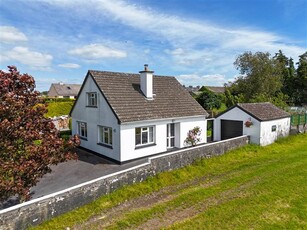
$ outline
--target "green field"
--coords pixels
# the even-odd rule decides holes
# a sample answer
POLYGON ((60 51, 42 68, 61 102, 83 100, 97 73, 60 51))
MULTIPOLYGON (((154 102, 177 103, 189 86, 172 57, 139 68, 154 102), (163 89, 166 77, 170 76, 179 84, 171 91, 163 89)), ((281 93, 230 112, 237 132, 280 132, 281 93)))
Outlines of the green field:
POLYGON ((251 145, 232 151, 222 156, 198 161, 192 165, 181 169, 163 173, 148 179, 144 182, 122 188, 91 203, 73 211, 53 219, 35 228, 36 229, 81 229, 197 229, 307 229, 307 133, 280 140, 276 143, 266 147, 262 147, 251 145))
POLYGON ((58 101, 52 102, 48 102, 48 108, 47 106, 48 112, 44 115, 47 117, 51 117, 64 115, 68 115, 74 103, 74 100, 69 100, 71 101, 64 101, 56 102, 58 101))

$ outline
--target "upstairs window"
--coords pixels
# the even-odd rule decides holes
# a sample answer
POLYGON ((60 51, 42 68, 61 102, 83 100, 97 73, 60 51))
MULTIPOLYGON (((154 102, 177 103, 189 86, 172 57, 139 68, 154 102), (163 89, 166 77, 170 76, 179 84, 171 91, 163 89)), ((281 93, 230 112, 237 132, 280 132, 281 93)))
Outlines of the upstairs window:
POLYGON ((88 93, 87 94, 87 106, 92 107, 97 107, 97 93, 95 92, 90 92, 88 93))
POLYGON ((81 137, 79 138, 86 139, 87 139, 87 123, 78 121, 77 123, 78 125, 78 135, 81 137))
POLYGON ((99 134, 98 138, 99 144, 108 145, 108 146, 112 146, 112 128, 109 127, 99 126, 99 134))
POLYGON ((154 142, 154 127, 152 126, 148 127, 140 127, 135 129, 135 142, 136 146, 146 145, 149 144, 153 144, 154 142))

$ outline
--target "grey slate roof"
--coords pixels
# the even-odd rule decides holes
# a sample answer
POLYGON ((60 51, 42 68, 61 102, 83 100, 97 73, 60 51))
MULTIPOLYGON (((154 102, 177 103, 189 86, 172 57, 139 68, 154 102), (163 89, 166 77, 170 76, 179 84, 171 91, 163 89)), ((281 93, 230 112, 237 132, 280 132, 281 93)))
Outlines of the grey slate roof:
POLYGON ((194 116, 208 116, 208 114, 189 94, 174 77, 153 75, 153 88, 154 100, 147 100, 140 89, 140 74, 135 74, 114 72, 98 71, 91 70, 87 73, 93 77, 118 119, 120 123, 146 120, 170 118, 174 118, 194 116))
POLYGON ((237 107, 241 108, 241 109, 254 117, 260 121, 273 120, 288 117, 290 116, 290 114, 272 104, 268 102, 263 102, 265 103, 239 103, 238 102, 237 107))
POLYGON ((53 83, 50 88, 49 93, 48 91, 48 96, 52 97, 59 96, 77 96, 81 87, 81 85, 79 84, 69 84, 53 83))

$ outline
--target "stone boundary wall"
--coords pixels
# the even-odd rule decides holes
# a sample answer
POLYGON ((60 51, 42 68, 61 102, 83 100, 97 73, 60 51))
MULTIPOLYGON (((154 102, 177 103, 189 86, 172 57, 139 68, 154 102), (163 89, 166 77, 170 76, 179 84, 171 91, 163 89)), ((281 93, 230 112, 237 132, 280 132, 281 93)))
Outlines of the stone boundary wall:
POLYGON ((103 195, 107 194, 125 185, 131 184, 144 181, 145 179, 158 173, 183 167, 192 163, 197 159, 206 158, 223 154, 228 151, 245 145, 249 143, 249 136, 242 136, 226 140, 183 149, 176 151, 155 156, 148 158, 148 162, 128 169, 95 179, 72 187, 52 194, 22 203, 0 211, 0 229, 25 229, 29 226, 33 225, 37 225, 47 220, 91 202, 103 195))

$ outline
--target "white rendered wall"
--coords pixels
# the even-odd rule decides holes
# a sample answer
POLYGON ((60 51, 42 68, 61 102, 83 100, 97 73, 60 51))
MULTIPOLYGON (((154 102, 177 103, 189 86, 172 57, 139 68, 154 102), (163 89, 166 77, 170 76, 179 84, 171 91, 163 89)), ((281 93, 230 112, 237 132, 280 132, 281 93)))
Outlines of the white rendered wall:
POLYGON ((290 117, 288 118, 286 118, 275 120, 261 122, 261 128, 260 145, 264 146, 272 143, 280 137, 284 137, 289 135, 290 129, 290 117), (272 133, 272 126, 273 126, 276 125, 276 131, 273 131, 272 133))
POLYGON ((230 110, 218 117, 214 120, 214 140, 217 141, 221 140, 221 120, 230 120, 243 121, 243 135, 249 135, 251 143, 258 144, 260 144, 260 122, 251 116, 240 109, 236 107, 234 107, 234 108, 230 110), (249 119, 253 122, 253 126, 249 127, 245 127, 244 123, 249 119))
POLYGON ((85 83, 74 108, 72 115, 72 134, 77 134, 77 121, 82 121, 87 123, 87 140, 81 139, 81 147, 83 147, 118 161, 120 160, 120 152, 119 125, 116 118, 114 114, 102 95, 91 77, 88 77, 85 83), (104 146, 98 145, 98 125, 109 127, 113 128, 113 149, 108 148, 104 146), (98 108, 90 107, 86 107, 87 100, 86 95, 87 92, 97 92, 98 96, 98 108))
POLYGON ((206 137, 206 120, 204 116, 203 117, 199 117, 180 119, 171 119, 155 121, 147 121, 125 124, 120 124, 120 136, 121 140, 120 142, 121 156, 120 161, 126 161, 143 157, 167 151, 167 141, 166 143, 167 135, 167 123, 175 123, 175 147, 180 148, 184 147, 184 141, 187 136, 188 131, 198 125, 202 130, 202 135, 200 143, 205 143, 207 138, 206 137), (148 126, 155 126, 155 135, 154 133, 155 141, 155 145, 140 148, 136 148, 135 143, 135 127, 146 127, 148 126))
POLYGON ((201 128, 200 140, 199 144, 208 142, 207 141, 207 120, 205 120, 205 118, 196 118, 188 120, 187 120, 183 122, 180 122, 180 148, 188 146, 184 143, 189 131, 190 130, 197 126, 201 128))
POLYGON ((141 72, 140 73, 140 80, 141 90, 146 97, 150 99, 153 98, 153 72, 151 71, 143 71, 141 72))

